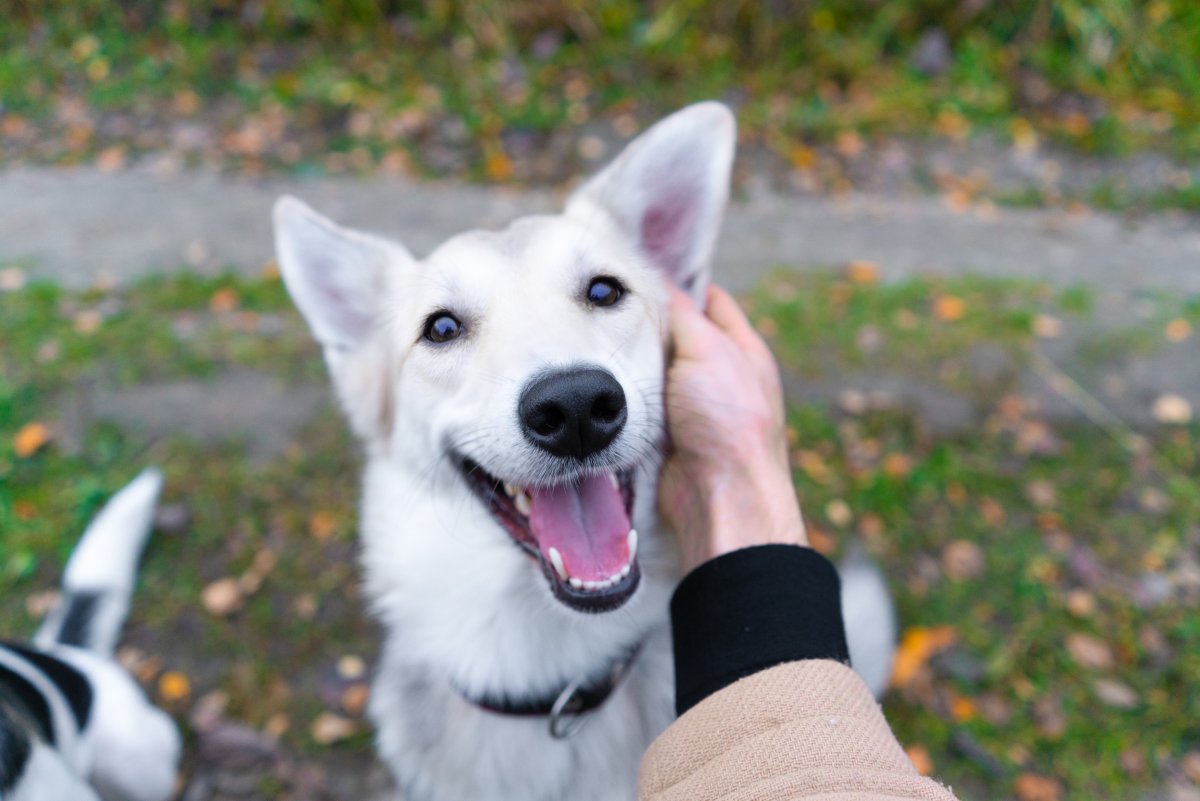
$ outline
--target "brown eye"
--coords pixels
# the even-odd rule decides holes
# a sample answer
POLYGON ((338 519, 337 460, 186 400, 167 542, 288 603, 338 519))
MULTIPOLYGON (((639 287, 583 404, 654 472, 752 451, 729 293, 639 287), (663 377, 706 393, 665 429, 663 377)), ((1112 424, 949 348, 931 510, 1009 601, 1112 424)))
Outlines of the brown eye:
POLYGON ((424 337, 432 343, 443 343, 458 338, 462 332, 462 325, 458 319, 446 312, 441 312, 433 314, 427 321, 424 333, 424 337))
POLYGON ((612 278, 600 277, 592 280, 587 291, 587 298, 590 305, 605 307, 614 305, 623 297, 625 290, 619 282, 612 278))

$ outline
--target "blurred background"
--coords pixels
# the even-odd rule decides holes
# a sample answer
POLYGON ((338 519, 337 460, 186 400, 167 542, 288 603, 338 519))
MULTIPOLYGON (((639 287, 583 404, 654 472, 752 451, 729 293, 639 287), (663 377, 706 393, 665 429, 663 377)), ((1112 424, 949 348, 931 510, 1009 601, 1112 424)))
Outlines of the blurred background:
POLYGON ((1200 6, 1189 0, 822 0, 606 2, 5 0, 0 18, 0 636, 31 632, 78 532, 104 499, 149 462, 163 465, 169 481, 122 658, 190 733, 183 800, 387 798, 362 712, 377 636, 359 601, 354 525, 359 458, 330 401, 318 353, 280 285, 269 242, 269 203, 292 191, 343 223, 393 234, 420 255, 454 232, 549 208, 651 122, 693 100, 720 99, 735 109, 741 130, 734 197, 715 264, 719 280, 735 289, 782 361, 791 407, 795 478, 818 548, 831 553, 860 540, 885 568, 899 604, 904 640, 886 710, 914 762, 968 798, 1200 800, 1200 427, 1200 161, 1200 6))

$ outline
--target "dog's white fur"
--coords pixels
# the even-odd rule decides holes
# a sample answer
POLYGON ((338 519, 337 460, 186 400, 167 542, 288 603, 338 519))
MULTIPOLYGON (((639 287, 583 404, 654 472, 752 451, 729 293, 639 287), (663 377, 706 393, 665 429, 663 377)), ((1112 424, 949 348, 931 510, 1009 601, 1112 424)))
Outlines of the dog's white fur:
POLYGON ((656 522, 655 490, 663 442, 664 277, 702 299, 728 189, 735 142, 734 116, 722 105, 703 102, 660 121, 571 197, 562 215, 521 218, 500 232, 473 231, 454 237, 420 262, 395 243, 337 226, 290 197, 279 200, 274 217, 279 262, 288 288, 321 345, 342 407, 367 450, 361 526, 367 595, 387 634, 369 705, 381 753, 408 799, 632 799, 638 762, 646 746, 673 718, 673 685, 666 604, 678 578, 675 555, 656 522), (595 615, 576 612, 554 598, 540 568, 524 554, 466 486, 449 453, 467 455, 492 475, 522 486, 571 480, 580 470, 556 462, 522 438, 516 415, 518 397, 532 375, 572 365, 603 367, 620 381, 629 406, 626 428, 604 453, 606 468, 636 471, 633 524, 640 533, 641 585, 631 600, 617 610, 595 615), (626 680, 577 735, 563 742, 550 738, 545 719, 519 719, 483 711, 462 696, 545 697, 576 679, 592 678, 638 642, 643 647, 626 680), (461 339, 439 346, 421 340, 422 320, 439 309, 451 310, 465 325, 461 339), (618 307, 597 309, 579 301, 591 278, 615 276, 629 291, 618 307))
POLYGON ((90 685, 92 698, 87 725, 79 728, 63 693, 53 680, 18 653, 0 646, 0 664, 23 677, 37 689, 50 709, 57 741, 52 745, 31 736, 33 749, 18 780, 8 794, 0 793, 5 801, 91 801, 165 801, 174 791, 181 745, 178 731, 171 718, 151 704, 131 676, 113 660, 113 650, 128 610, 137 563, 149 532, 163 477, 155 470, 146 470, 110 500, 89 526, 69 560, 64 578, 62 600, 50 613, 34 640, 34 648, 75 668, 90 685), (71 603, 84 594, 93 598, 79 645, 63 644, 64 625, 71 603))

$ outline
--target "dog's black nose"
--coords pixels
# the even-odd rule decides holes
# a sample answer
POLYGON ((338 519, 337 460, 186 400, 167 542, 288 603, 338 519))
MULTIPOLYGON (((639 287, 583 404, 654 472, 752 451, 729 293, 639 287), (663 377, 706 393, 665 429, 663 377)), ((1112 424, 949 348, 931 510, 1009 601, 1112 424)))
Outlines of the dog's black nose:
POLYGON ((623 428, 627 415, 625 396, 620 384, 609 372, 596 368, 576 368, 545 374, 533 380, 522 392, 518 406, 518 415, 524 436, 535 445, 555 455, 583 459, 602 450, 611 443, 623 428))

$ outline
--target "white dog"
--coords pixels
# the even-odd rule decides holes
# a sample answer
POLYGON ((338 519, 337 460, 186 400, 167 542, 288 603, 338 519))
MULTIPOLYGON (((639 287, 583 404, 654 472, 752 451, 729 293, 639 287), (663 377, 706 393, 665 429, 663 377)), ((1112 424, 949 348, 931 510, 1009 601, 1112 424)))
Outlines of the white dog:
MULTIPOLYGON (((341 405, 367 451, 361 524, 367 596, 388 632, 370 701, 380 751, 408 800, 632 799, 638 763, 646 746, 673 718, 673 686, 667 605, 679 575, 670 542, 656 523, 655 489, 662 454, 666 278, 702 298, 728 190, 735 143, 735 121, 725 106, 704 102, 657 123, 569 199, 563 215, 523 217, 501 231, 472 231, 452 238, 421 261, 393 242, 337 226, 291 197, 279 200, 274 215, 277 251, 286 285, 323 349, 341 405)), ((891 645, 889 600, 877 573, 864 571, 876 646, 863 663, 886 675, 891 645)))
POLYGON ((162 478, 157 471, 147 470, 116 495, 93 521, 73 553, 66 570, 62 597, 39 631, 31 647, 0 643, 0 800, 13 801, 166 801, 174 791, 180 752, 179 730, 165 713, 151 705, 131 676, 111 658, 129 607, 138 560, 149 532, 162 478))

